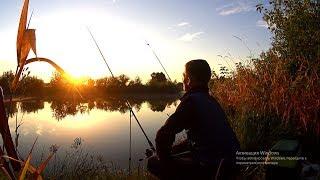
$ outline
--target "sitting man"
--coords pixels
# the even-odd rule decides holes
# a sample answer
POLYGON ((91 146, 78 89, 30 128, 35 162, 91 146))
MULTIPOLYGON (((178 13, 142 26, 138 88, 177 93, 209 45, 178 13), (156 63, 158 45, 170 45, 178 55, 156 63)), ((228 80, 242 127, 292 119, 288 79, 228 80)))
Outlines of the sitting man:
POLYGON ((209 64, 204 60, 193 60, 186 63, 183 82, 186 93, 181 99, 181 102, 174 113, 170 116, 166 122, 157 133, 156 138, 156 154, 148 159, 148 170, 153 174, 161 179, 212 179, 216 177, 221 177, 226 178, 225 174, 232 174, 231 170, 235 165, 235 159, 236 151, 239 150, 239 143, 233 131, 228 124, 226 116, 223 110, 219 104, 209 93, 208 83, 211 77, 211 70, 209 64), (185 129, 188 138, 176 145, 172 145, 175 140, 175 135, 185 129))

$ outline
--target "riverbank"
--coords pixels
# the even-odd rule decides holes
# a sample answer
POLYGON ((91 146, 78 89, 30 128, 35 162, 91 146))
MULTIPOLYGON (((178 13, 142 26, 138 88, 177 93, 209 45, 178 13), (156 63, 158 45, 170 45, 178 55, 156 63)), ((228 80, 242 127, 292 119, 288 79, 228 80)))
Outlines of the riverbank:
MULTIPOLYGON (((22 102, 26 101, 39 100, 39 97, 14 97, 13 99, 12 97, 12 102, 22 102)), ((4 101, 4 103, 9 103, 10 102, 10 98, 5 98, 4 101)))
MULTIPOLYGON (((93 100, 106 99, 127 99, 146 100, 146 99, 151 100, 172 99, 178 99, 183 96, 184 92, 181 92, 177 93, 133 93, 127 94, 129 93, 123 94, 117 94, 117 93, 100 96, 89 96, 91 97, 83 96, 73 96, 59 95, 55 95, 40 97, 14 97, 12 98, 12 102, 20 102, 38 100, 43 100, 50 101, 54 100, 71 99, 93 100)), ((10 97, 9 99, 8 97, 4 99, 5 104, 6 103, 10 102, 10 97)))

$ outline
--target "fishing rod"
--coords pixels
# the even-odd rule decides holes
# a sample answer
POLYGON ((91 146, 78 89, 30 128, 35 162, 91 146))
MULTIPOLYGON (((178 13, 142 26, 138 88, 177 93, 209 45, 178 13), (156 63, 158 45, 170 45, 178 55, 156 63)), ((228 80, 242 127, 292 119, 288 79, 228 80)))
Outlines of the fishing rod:
MULTIPOLYGON (((150 43, 149 43, 145 40, 147 47, 148 45, 150 49, 156 58, 163 69, 167 76, 170 82, 172 82, 172 80, 167 72, 165 68, 161 62, 160 58, 159 58, 151 46, 150 43)), ((168 117, 171 117, 169 116, 171 115, 167 114, 168 117)))
MULTIPOLYGON (((136 121, 138 125, 143 133, 150 147, 154 152, 155 150, 155 148, 153 144, 150 140, 143 128, 135 114, 129 101, 127 100, 126 99, 126 104, 128 107, 130 111, 130 112, 136 121)), ((89 28, 87 27, 88 32, 90 33, 91 37, 100 53, 101 56, 107 66, 109 71, 111 74, 112 78, 115 78, 114 74, 112 73, 111 69, 106 60, 97 42, 89 28)))
POLYGON ((163 65, 160 59, 152 48, 150 44, 145 40, 147 47, 148 45, 154 55, 161 66, 166 74, 170 82, 172 82, 172 81, 169 75, 166 70, 166 69, 163 65))
MULTIPOLYGON (((166 69, 161 62, 160 58, 159 58, 151 46, 150 43, 149 43, 145 40, 147 47, 148 45, 150 49, 156 58, 166 74, 170 82, 172 82, 172 80, 166 70, 166 69)), ((169 117, 171 116, 167 113, 166 115, 169 117)))
POLYGON ((96 46, 99 51, 99 52, 102 57, 102 58, 104 61, 107 67, 113 78, 114 78, 114 75, 111 70, 110 67, 107 62, 98 44, 89 28, 87 26, 87 29, 91 36, 96 46))
POLYGON ((132 114, 130 110, 130 121, 129 128, 130 126, 129 130, 130 128, 129 137, 129 143, 130 141, 129 148, 129 175, 131 175, 131 163, 132 157, 131 159, 132 155, 132 114))

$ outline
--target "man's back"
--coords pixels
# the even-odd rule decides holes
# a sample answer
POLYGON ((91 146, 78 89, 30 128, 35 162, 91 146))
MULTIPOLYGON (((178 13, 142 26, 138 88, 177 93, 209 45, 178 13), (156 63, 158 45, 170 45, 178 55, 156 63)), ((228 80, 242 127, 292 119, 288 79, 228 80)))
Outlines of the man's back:
POLYGON ((234 133, 228 124, 226 116, 223 110, 217 101, 213 97, 209 95, 207 91, 199 90, 188 93, 181 102, 181 106, 184 106, 184 103, 189 101, 192 111, 185 111, 190 119, 187 121, 191 121, 190 126, 187 130, 188 138, 191 142, 193 154, 195 159, 203 163, 214 164, 218 163, 221 158, 228 159, 234 158, 236 150, 239 150, 239 144, 237 139, 234 133))
POLYGON ((174 114, 169 117, 164 126, 161 127, 157 134, 156 143, 158 156, 159 154, 160 158, 168 158, 170 155, 171 147, 175 137, 175 134, 185 130, 187 131, 188 139, 194 160, 210 165, 211 164, 215 164, 222 158, 227 159, 232 157, 239 148, 239 144, 237 139, 231 128, 228 125, 225 114, 220 106, 214 98, 210 96, 207 89, 193 89, 184 95, 174 114))
MULTIPOLYGON (((233 168, 236 151, 239 150, 239 143, 234 133, 228 124, 226 116, 223 110, 217 101, 209 95, 208 84, 211 78, 211 68, 205 60, 199 59, 189 61, 185 66, 185 70, 183 74, 183 83, 186 94, 181 98, 181 102, 174 113, 169 117, 164 125, 158 131, 156 137, 156 155, 148 158, 148 170, 158 177, 165 179, 177 179, 177 177, 185 179, 192 179, 202 177, 201 179, 212 179, 213 175, 218 175, 217 170, 223 161, 223 169, 233 168), (183 130, 187 130, 187 140, 173 146, 175 139, 175 135, 183 130), (191 151, 190 154, 181 153, 184 151, 191 151)), ((221 170, 231 175, 231 170, 221 170)))

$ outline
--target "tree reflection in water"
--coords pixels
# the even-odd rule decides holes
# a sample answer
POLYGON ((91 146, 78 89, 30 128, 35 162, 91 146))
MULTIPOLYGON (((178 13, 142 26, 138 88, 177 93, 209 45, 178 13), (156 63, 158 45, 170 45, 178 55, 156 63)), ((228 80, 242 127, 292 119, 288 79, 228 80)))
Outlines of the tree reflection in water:
POLYGON ((76 115, 77 113, 81 109, 80 113, 84 113, 85 111, 83 106, 80 102, 72 101, 54 100, 51 103, 51 108, 53 113, 53 117, 54 117, 58 120, 60 120, 64 118, 68 115, 76 115))
POLYGON ((19 110, 24 113, 35 113, 42 109, 44 109, 44 101, 42 100, 31 100, 29 101, 24 101, 18 102, 14 101, 10 102, 11 101, 6 102, 5 105, 6 111, 9 117, 12 118, 18 111, 19 110))
POLYGON ((20 102, 20 109, 23 111, 21 112, 32 113, 30 112, 34 113, 39 111, 37 110, 40 110, 44 108, 44 101, 38 100, 34 100, 32 101, 26 101, 20 102))
MULTIPOLYGON (((156 97, 151 97, 147 98, 143 97, 133 97, 129 98, 121 97, 111 97, 107 98, 90 100, 72 99, 66 99, 60 98, 48 100, 49 104, 52 111, 52 115, 55 119, 60 120, 64 119, 68 114, 73 116, 79 113, 81 114, 88 113, 94 108, 106 111, 111 112, 117 111, 123 114, 129 111, 128 107, 126 105, 126 100, 128 100, 134 109, 139 112, 143 103, 146 102, 151 110, 155 112, 162 112, 168 107, 177 105, 178 96, 160 96, 156 97)), ((46 101, 40 100, 32 100, 34 101, 13 102, 10 108, 10 103, 6 104, 9 114, 11 117, 19 110, 24 113, 35 113, 40 110, 44 108, 44 102, 46 101)))
POLYGON ((18 106, 17 104, 19 103, 15 102, 8 102, 6 103, 5 104, 5 109, 7 113, 7 114, 11 119, 18 111, 18 106))
POLYGON ((166 108, 171 106, 172 105, 176 106, 177 105, 177 101, 173 101, 169 102, 165 100, 161 99, 160 101, 160 99, 156 101, 148 101, 148 107, 154 112, 163 112, 165 109, 166 108))

